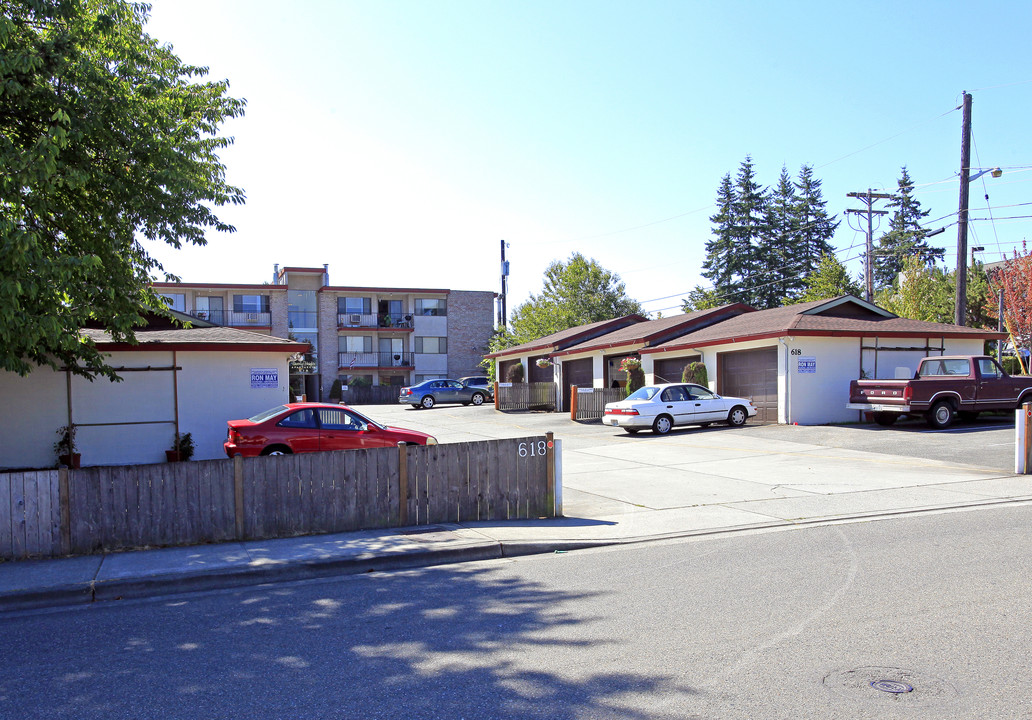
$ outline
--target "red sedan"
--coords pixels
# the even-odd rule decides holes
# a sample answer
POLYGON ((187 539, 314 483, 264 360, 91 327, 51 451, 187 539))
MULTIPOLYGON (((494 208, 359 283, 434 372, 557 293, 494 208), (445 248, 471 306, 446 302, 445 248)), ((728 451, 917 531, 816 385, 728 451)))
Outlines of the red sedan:
POLYGON ((425 433, 381 425, 346 406, 320 403, 292 403, 273 408, 245 420, 228 420, 228 434, 224 449, 229 457, 240 455, 247 457, 326 451, 386 447, 395 447, 400 442, 419 445, 437 445, 437 439, 425 433))

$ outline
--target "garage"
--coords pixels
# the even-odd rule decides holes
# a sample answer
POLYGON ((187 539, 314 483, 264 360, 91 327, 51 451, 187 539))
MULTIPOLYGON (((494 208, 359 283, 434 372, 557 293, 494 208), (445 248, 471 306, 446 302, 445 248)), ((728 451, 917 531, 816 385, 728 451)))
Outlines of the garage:
POLYGON ((681 382, 685 368, 691 363, 700 361, 700 356, 695 355, 673 358, 657 359, 654 363, 654 382, 657 384, 681 382))
POLYGON ((776 347, 721 353, 717 356, 719 379, 718 392, 724 395, 750 398, 757 409, 756 421, 763 422, 778 422, 778 360, 776 347))
POLYGON ((591 357, 577 360, 567 361, 562 364, 563 386, 563 412, 570 411, 570 385, 575 385, 579 387, 593 387, 593 362, 591 357))

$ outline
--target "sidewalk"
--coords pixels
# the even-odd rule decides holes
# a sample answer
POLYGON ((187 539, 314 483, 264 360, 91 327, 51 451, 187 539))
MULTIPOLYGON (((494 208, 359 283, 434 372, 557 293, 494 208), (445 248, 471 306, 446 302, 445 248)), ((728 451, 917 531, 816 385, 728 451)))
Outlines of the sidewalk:
POLYGON ((552 520, 456 524, 139 551, 60 559, 0 563, 0 612, 41 607, 64 606, 247 585, 410 568, 647 541, 794 527, 826 522, 868 520, 914 513, 967 509, 1017 502, 1032 502, 1032 477, 953 463, 754 437, 744 433, 670 435, 661 442, 569 443, 564 455, 563 496, 565 517, 552 520))

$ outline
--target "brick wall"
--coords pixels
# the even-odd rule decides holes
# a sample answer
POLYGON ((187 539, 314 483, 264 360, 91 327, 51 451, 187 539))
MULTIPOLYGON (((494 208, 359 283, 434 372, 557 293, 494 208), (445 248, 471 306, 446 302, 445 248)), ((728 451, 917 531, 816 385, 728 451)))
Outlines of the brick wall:
POLYGON ((488 291, 452 291, 448 296, 448 376, 454 378, 469 375, 483 374, 484 370, 479 364, 488 350, 488 343, 493 333, 494 300, 495 293, 488 291))

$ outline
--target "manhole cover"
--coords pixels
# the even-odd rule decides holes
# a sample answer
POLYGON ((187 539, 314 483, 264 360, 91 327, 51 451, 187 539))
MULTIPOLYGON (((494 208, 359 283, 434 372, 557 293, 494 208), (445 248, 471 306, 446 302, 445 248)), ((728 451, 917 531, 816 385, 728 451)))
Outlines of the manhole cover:
POLYGON ((879 680, 870 682, 870 686, 876 690, 889 693, 905 693, 914 691, 914 687, 906 683, 890 680, 879 680))

